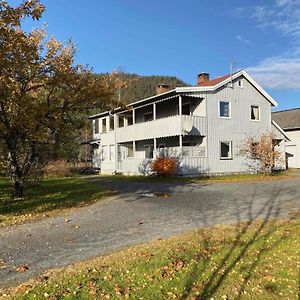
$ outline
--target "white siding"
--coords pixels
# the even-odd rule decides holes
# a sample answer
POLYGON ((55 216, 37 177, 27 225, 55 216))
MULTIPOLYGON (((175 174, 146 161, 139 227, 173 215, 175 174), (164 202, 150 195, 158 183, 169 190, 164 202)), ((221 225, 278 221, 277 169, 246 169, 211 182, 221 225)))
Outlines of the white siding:
POLYGON ((294 131, 288 131, 286 132, 291 141, 286 143, 286 151, 288 158, 288 167, 291 168, 300 168, 300 130, 296 130, 294 131))
POLYGON ((219 173, 242 172, 247 171, 249 167, 245 159, 238 154, 240 148, 243 141, 250 136, 257 136, 263 133, 269 132, 271 128, 271 105, 247 80, 243 79, 243 88, 238 87, 235 80, 233 87, 224 87, 215 93, 207 93, 206 97, 207 105, 207 116, 208 123, 207 132, 208 154, 208 164, 207 168, 209 173, 219 173), (220 141, 232 141, 233 160, 220 160, 220 141), (219 101, 229 101, 231 108, 231 118, 227 119, 219 117, 219 101), (260 121, 254 121, 250 120, 250 111, 251 105, 258 105, 260 108, 260 121))

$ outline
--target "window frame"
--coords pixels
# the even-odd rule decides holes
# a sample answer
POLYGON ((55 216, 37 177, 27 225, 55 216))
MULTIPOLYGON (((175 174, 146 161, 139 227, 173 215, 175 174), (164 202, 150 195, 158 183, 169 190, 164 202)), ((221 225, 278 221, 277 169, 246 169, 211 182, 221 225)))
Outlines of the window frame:
POLYGON ((220 140, 219 143, 219 152, 220 160, 233 160, 233 148, 232 146, 233 142, 228 140, 220 140), (222 143, 229 143, 229 148, 230 156, 228 157, 222 157, 222 143))
POLYGON ((252 104, 250 106, 250 120, 252 121, 256 121, 256 122, 261 120, 261 114, 260 105, 252 104), (257 107, 258 109, 258 119, 252 119, 252 107, 257 107))
POLYGON ((237 86, 242 89, 243 87, 243 81, 241 79, 237 81, 237 86))
POLYGON ((223 100, 219 100, 218 110, 219 118, 224 119, 231 119, 231 102, 229 101, 223 100), (221 116, 221 105, 222 101, 224 103, 228 103, 229 107, 229 116, 221 116))

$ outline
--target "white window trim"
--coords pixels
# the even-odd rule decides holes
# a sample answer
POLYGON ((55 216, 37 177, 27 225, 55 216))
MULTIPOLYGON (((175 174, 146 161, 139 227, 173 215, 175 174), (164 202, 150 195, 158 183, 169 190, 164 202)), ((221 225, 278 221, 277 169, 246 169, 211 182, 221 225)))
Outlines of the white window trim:
POLYGON ((260 105, 252 104, 250 106, 250 120, 254 122, 258 122, 261 121, 261 112, 260 105), (252 119, 251 116, 251 112, 252 106, 257 106, 258 107, 259 115, 259 119, 252 119))
POLYGON ((219 152, 220 160, 233 160, 233 152, 232 141, 226 140, 220 140, 219 143, 219 152), (222 155, 221 147, 221 143, 229 143, 229 148, 231 156, 229 157, 224 157, 220 156, 222 155))
POLYGON ((241 79, 237 81, 237 86, 242 89, 243 87, 243 81, 241 79), (239 85, 239 81, 241 84, 242 85, 239 85))
POLYGON ((232 114, 231 113, 231 102, 227 100, 219 100, 218 105, 218 112, 219 118, 224 119, 231 119, 232 114), (229 103, 229 117, 223 116, 220 115, 220 104, 221 102, 225 102, 229 103))

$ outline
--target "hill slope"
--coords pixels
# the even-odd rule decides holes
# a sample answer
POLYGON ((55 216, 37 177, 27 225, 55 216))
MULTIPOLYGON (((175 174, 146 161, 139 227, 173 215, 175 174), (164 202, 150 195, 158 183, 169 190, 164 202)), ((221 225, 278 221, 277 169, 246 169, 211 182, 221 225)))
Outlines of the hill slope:
POLYGON ((150 97, 156 94, 156 86, 162 83, 168 85, 172 88, 184 86, 188 86, 188 84, 179 79, 174 76, 161 76, 157 75, 149 76, 142 76, 135 74, 124 73, 120 73, 119 78, 127 83, 128 87, 121 89, 121 98, 125 103, 129 103, 137 101, 145 98, 150 97))

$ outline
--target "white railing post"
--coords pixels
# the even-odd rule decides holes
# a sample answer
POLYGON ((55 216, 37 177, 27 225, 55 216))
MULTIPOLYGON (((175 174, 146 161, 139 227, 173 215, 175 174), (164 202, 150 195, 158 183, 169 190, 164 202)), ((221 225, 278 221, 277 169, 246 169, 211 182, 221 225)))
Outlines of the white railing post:
POLYGON ((179 140, 180 152, 182 155, 182 149, 183 151, 182 146, 182 97, 183 96, 179 95, 179 99, 178 103, 179 107, 180 125, 179 140))
POLYGON ((114 160, 115 160, 114 163, 115 167, 114 170, 116 174, 118 167, 118 155, 117 138, 117 133, 118 119, 118 115, 116 114, 114 114, 114 153, 115 151, 114 160))
POLYGON ((154 101, 153 106, 153 120, 156 120, 156 104, 154 101))
POLYGON ((132 111, 133 125, 135 124, 135 110, 133 107, 132 111))

